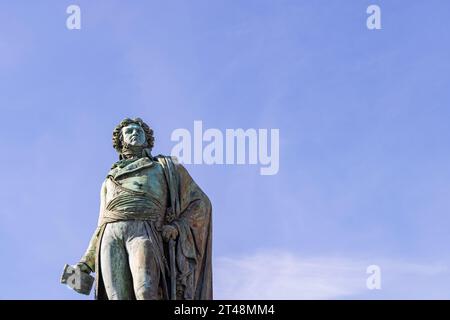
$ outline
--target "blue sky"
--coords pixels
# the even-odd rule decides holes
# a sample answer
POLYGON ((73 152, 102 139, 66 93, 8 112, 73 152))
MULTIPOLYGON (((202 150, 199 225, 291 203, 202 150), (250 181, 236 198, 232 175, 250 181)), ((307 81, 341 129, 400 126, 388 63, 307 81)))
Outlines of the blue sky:
POLYGON ((77 262, 86 247, 97 221, 100 185, 117 156, 111 145, 111 132, 121 118, 140 116, 154 128, 156 139, 154 153, 169 154, 174 144, 169 137, 176 128, 193 129, 193 121, 202 120, 204 128, 276 128, 280 130, 280 170, 276 176, 261 176, 255 165, 187 165, 189 172, 213 201, 215 298, 366 298, 450 298, 450 260, 446 251, 450 240, 450 188, 449 109, 450 54, 448 1, 336 1, 152 1, 0 1, 0 91, 2 170, 0 222, 0 299, 87 299, 58 284, 63 264, 77 262), (366 26, 366 7, 378 3, 382 13, 382 30, 369 31, 366 26), (366 289, 366 266, 378 264, 382 272, 382 290, 366 289), (73 3, 81 6, 81 30, 66 29, 66 7, 73 3))

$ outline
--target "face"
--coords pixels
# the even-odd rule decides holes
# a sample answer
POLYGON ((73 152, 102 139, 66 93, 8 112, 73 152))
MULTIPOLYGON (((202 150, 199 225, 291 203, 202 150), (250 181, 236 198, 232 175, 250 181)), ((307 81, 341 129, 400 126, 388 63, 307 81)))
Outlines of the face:
POLYGON ((133 123, 129 125, 122 128, 122 132, 123 142, 126 144, 134 146, 141 146, 145 144, 146 140, 145 133, 141 126, 133 123))

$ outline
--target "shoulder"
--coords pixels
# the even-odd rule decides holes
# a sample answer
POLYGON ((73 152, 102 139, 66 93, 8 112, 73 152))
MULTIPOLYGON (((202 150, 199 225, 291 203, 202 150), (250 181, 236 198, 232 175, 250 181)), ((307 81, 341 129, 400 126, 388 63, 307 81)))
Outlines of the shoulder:
POLYGON ((189 173, 185 167, 179 162, 177 157, 173 156, 157 155, 159 156, 154 157, 155 161, 158 161, 161 165, 163 169, 166 173, 166 175, 171 176, 175 179, 181 179, 181 181, 188 181, 192 180, 192 179, 189 173))
POLYGON ((124 161, 122 160, 115 162, 110 168, 108 172, 107 176, 114 176, 123 166, 124 161))
POLYGON ((162 155, 161 154, 154 157, 153 160, 159 163, 164 167, 174 167, 172 168, 178 171, 187 171, 183 165, 179 162, 177 157, 176 156, 172 156, 162 155))

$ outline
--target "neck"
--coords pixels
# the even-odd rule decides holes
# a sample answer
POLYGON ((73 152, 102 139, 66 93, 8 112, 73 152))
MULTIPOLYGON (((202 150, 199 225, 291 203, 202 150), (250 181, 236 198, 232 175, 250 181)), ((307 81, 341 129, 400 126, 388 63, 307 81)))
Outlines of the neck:
POLYGON ((124 159, 127 159, 140 158, 144 156, 144 146, 137 146, 125 145, 122 150, 122 155, 124 159))

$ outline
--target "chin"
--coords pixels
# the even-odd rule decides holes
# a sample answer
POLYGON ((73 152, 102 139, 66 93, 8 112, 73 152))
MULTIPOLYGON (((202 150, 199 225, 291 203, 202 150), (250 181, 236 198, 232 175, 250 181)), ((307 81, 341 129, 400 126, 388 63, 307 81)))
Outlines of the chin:
POLYGON ((134 147, 140 147, 144 145, 141 143, 130 143, 129 145, 133 146, 134 147))

